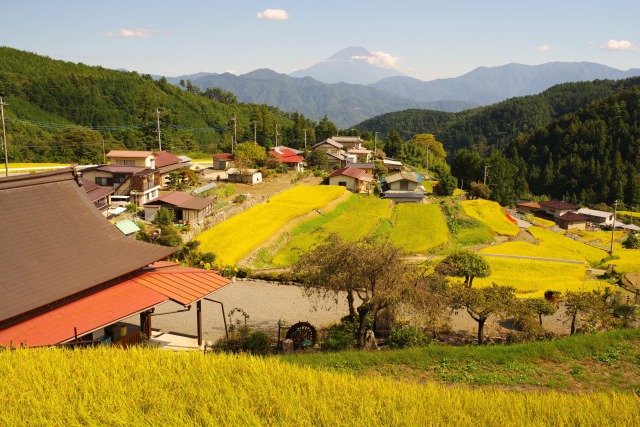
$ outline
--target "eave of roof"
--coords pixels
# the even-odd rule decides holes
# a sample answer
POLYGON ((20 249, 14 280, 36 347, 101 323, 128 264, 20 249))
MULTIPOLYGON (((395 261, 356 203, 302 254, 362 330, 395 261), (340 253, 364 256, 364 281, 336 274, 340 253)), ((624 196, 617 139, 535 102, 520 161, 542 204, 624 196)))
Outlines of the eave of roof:
POLYGON ((150 151, 122 150, 110 150, 105 156, 109 158, 113 157, 118 158, 146 158, 154 154, 154 153, 150 151))
POLYGON ((76 332, 80 336, 141 312, 168 300, 168 296, 132 281, 126 281, 113 286, 5 329, 0 330, 0 345, 17 347, 21 345, 32 347, 58 344, 74 338, 76 332))

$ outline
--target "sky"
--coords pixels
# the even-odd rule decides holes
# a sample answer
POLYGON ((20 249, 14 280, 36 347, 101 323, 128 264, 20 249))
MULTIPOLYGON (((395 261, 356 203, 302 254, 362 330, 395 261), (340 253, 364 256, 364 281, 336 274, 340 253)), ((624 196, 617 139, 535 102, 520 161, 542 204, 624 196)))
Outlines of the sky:
POLYGON ((371 62, 383 67, 391 67, 423 81, 460 76, 480 66, 492 67, 513 63, 533 65, 557 61, 598 63, 619 69, 640 68, 640 1, 545 0, 527 1, 396 0, 392 1, 366 0, 319 1, 301 0, 173 0, 101 0, 7 0, 0 10, 0 45, 36 53, 55 59, 171 77, 205 72, 242 74, 261 68, 287 73, 308 67, 350 46, 363 47, 372 53, 371 62))

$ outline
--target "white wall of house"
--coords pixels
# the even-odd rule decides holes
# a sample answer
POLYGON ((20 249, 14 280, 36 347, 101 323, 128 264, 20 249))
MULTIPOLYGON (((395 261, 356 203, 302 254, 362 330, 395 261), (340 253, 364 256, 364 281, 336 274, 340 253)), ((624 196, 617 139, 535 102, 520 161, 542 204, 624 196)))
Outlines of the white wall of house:
POLYGON ((340 175, 342 176, 335 176, 329 178, 329 185, 344 186, 350 191, 355 192, 357 183, 355 178, 350 177, 340 175))

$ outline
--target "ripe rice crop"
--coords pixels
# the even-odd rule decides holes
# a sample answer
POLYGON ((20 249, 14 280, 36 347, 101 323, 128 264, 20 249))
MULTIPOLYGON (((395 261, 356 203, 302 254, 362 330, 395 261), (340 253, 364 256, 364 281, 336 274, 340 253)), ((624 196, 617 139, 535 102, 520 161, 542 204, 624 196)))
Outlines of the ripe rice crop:
POLYGON ((432 249, 443 245, 448 242, 448 228, 441 210, 439 206, 430 204, 400 204, 396 206, 397 212, 397 216, 389 235, 392 244, 403 249, 410 254, 424 253, 432 249))
POLYGON ((274 234, 290 220, 316 209, 321 209, 331 201, 343 194, 346 190, 342 187, 334 186, 297 186, 273 197, 266 202, 256 205, 244 212, 240 213, 200 234, 196 239, 201 242, 199 250, 203 252, 212 252, 216 254, 216 262, 219 266, 234 265, 244 257, 274 234))
POLYGON ((492 230, 498 234, 506 236, 514 236, 519 233, 519 228, 513 223, 506 218, 506 213, 498 203, 481 199, 471 200, 461 202, 462 207, 467 215, 487 224, 492 230))
POLYGON ((553 221, 543 218, 532 215, 527 215, 527 219, 532 222, 534 222, 543 226, 548 227, 552 227, 556 225, 557 224, 553 221))
POLYGON ((141 348, 125 350, 110 348, 67 350, 55 349, 0 351, 0 424, 13 426, 32 425, 98 425, 121 426, 156 425, 247 425, 328 426, 357 425, 378 426, 455 425, 459 426, 640 425, 640 400, 634 394, 617 392, 569 393, 538 391, 516 392, 493 388, 471 388, 407 382, 381 377, 359 377, 292 365, 274 359, 195 352, 173 352, 141 348))
POLYGON ((608 285, 604 282, 592 280, 585 280, 586 269, 585 265, 532 260, 494 257, 485 257, 491 267, 492 273, 488 278, 476 278, 472 284, 479 287, 490 286, 494 283, 505 286, 511 286, 515 288, 518 297, 531 298, 543 297, 545 290, 560 291, 564 293, 568 291, 588 290, 601 288, 608 285))
POLYGON ((640 218, 640 212, 630 211, 618 211, 619 214, 622 215, 632 216, 633 217, 640 218))
POLYGON ((613 255, 618 259, 614 259, 607 262, 606 265, 613 265, 615 272, 621 274, 633 272, 640 272, 640 250, 634 249, 614 249, 613 255))
POLYGON ((527 230, 531 235, 540 241, 540 245, 554 251, 562 251, 579 255, 588 262, 593 265, 598 263, 607 256, 606 252, 602 250, 585 244, 564 236, 563 235, 534 225, 527 230))
MULTIPOLYGON (((390 218, 392 211, 389 207, 389 202, 375 197, 359 195, 353 195, 342 214, 334 217, 328 222, 323 222, 313 229, 306 224, 300 227, 306 232, 297 234, 284 245, 273 258, 272 263, 278 266, 288 266, 296 263, 301 254, 310 250, 318 243, 334 232, 347 241, 355 241, 370 234, 379 223, 390 218), (350 202, 354 199, 356 203, 350 202)), ((321 219, 309 221, 317 224, 321 219)))
POLYGON ((584 261, 584 259, 581 255, 563 250, 561 250, 555 247, 542 244, 537 245, 521 241, 516 241, 512 242, 508 242, 498 245, 492 245, 481 250, 480 253, 493 254, 498 254, 522 256, 541 258, 545 258, 584 261))

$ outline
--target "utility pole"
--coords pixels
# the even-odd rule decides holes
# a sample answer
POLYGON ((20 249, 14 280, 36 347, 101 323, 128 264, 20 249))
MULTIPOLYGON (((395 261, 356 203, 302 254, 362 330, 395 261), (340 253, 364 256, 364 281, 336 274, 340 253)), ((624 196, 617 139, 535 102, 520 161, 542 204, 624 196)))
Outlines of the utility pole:
POLYGON ((614 214, 613 218, 612 231, 610 249, 610 255, 614 254, 613 253, 614 234, 615 230, 616 218, 618 204, 618 200, 615 200, 614 205, 614 214))
POLYGON ((306 151, 307 148, 307 130, 305 127, 304 132, 304 147, 306 151))
POLYGON ((232 118, 234 125, 234 136, 232 142, 232 154, 234 151, 234 147, 237 143, 237 118, 235 114, 234 115, 232 118))
POLYGON ((104 139, 102 139, 102 146, 103 160, 103 164, 107 165, 106 164, 106 159, 105 148, 104 139))
POLYGON ((374 135, 374 158, 375 158, 377 150, 377 138, 378 132, 375 132, 374 135))
POLYGON ((7 147, 6 132, 5 127, 4 108, 5 104, 2 97, 0 97, 0 111, 2 126, 2 140, 4 156, 5 164, 5 173, 8 178, 9 175, 8 156, 7 147))
POLYGON ((487 169, 490 167, 487 165, 485 165, 484 170, 484 175, 483 184, 486 185, 487 171, 487 169))
POLYGON ((157 129, 158 139, 159 151, 162 151, 161 140, 160 118, 160 115, 159 108, 156 109, 157 123, 157 129))
POLYGON ((427 145, 426 150, 426 173, 428 179, 429 177, 429 148, 427 145))
POLYGON ((254 126, 254 143, 257 143, 257 121, 254 120, 253 122, 254 126))
POLYGON ((277 149, 278 147, 278 128, 279 124, 276 124, 275 127, 275 144, 277 149))

